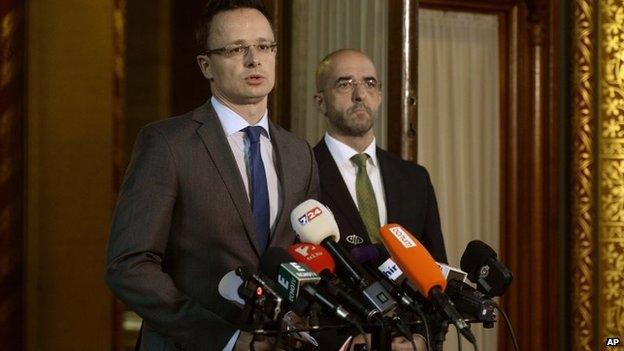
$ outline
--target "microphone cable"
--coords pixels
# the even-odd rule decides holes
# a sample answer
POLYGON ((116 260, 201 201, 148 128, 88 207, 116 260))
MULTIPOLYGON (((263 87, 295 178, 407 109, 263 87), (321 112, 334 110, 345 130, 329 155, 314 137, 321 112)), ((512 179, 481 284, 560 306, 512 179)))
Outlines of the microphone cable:
MULTIPOLYGON (((455 326, 457 337, 458 347, 458 351, 462 351, 462 340, 459 328, 456 326, 455 326)), ((475 342, 471 342, 471 343, 473 347, 474 351, 479 351, 478 344, 477 340, 473 341, 475 342)))
POLYGON ((513 344, 515 351, 519 351, 520 349, 518 345, 517 339, 510 321, 506 313, 500 308, 498 304, 494 303, 495 308, 502 314, 505 320, 507 329, 509 332, 511 336, 513 344))
MULTIPOLYGON (((421 319, 424 325, 425 329, 426 342, 426 346, 428 351, 433 351, 433 350, 430 343, 431 337, 429 328, 427 320, 425 315, 419 305, 414 302, 413 304, 410 304, 410 306, 418 315, 421 319)), ((416 350, 416 347, 414 342, 412 342, 414 350, 416 350)))

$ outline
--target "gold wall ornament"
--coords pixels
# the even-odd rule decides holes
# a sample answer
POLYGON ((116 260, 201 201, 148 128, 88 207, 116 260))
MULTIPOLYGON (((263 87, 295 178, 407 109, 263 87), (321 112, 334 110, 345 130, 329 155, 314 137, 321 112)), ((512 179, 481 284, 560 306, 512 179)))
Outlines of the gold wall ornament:
POLYGON ((12 60, 7 60, 3 62, 0 62, 0 88, 4 88, 5 87, 13 80, 14 72, 14 65, 12 60))
POLYGON ((594 203, 594 142, 596 135, 593 112, 595 105, 593 83, 594 78, 593 64, 595 57, 593 44, 595 36, 594 19, 595 13, 594 9, 595 3, 591 0, 574 0, 572 6, 572 19, 573 27, 571 48, 573 52, 571 86, 572 91, 571 152, 571 245, 570 269, 571 281, 571 296, 570 313, 572 320, 570 334, 570 348, 574 351, 593 351, 595 338, 593 328, 596 309, 593 302, 595 294, 594 287, 594 263, 592 258, 594 253, 594 237, 596 222, 596 211, 594 203))
POLYGON ((599 19, 600 27, 600 97, 599 124, 601 129, 599 145, 600 176, 599 195, 599 271, 598 286, 600 286, 599 297, 599 339, 604 340, 608 337, 624 335, 624 191, 624 0, 601 0, 600 5, 599 19))
POLYGON ((7 136, 12 132, 16 116, 15 115, 15 108, 7 108, 0 116, 0 140, 6 140, 7 136))
POLYGON ((7 41, 14 36, 15 30, 15 11, 11 9, 6 15, 2 17, 0 27, 0 40, 7 41))

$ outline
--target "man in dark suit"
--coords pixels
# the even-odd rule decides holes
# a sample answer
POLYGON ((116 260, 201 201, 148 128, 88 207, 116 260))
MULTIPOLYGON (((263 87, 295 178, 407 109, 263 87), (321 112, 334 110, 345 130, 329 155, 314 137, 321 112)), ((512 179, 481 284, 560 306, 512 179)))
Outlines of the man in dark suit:
POLYGON ((213 97, 194 111, 148 125, 140 132, 121 188, 109 238, 106 279, 114 294, 144 319, 140 350, 197 350, 248 349, 250 336, 237 330, 233 324, 242 311, 219 295, 218 285, 224 275, 240 266, 256 268, 264 251, 270 246, 289 247, 296 239, 288 220, 291 210, 305 199, 317 197, 318 178, 312 150, 308 144, 268 120, 267 96, 274 86, 276 46, 273 32, 261 2, 250 0, 209 1, 204 10, 197 37, 203 51, 197 58, 202 73, 210 82, 213 97))
POLYGON ((338 222, 341 234, 341 242, 348 248, 378 240, 378 228, 387 223, 398 223, 415 235, 426 247, 437 261, 447 262, 435 194, 427 170, 422 166, 406 161, 377 147, 373 127, 382 99, 381 85, 373 63, 364 53, 354 50, 340 50, 327 56, 319 65, 317 72, 317 93, 314 98, 319 111, 327 117, 328 125, 326 135, 314 148, 319 170, 321 189, 321 200, 331 208, 338 222))
MULTIPOLYGON (((373 127, 382 99, 381 85, 373 62, 363 53, 356 50, 344 49, 332 53, 322 60, 317 69, 317 93, 314 97, 318 109, 327 119, 327 131, 324 137, 314 148, 319 170, 321 189, 321 201, 333 210, 341 235, 341 242, 348 250, 359 245, 380 242, 379 227, 387 223, 398 223, 405 227, 422 242, 437 261, 443 262, 447 261, 435 194, 428 173, 424 167, 404 160, 377 147, 373 127)), ((345 338, 319 336, 320 341, 330 347, 336 348, 345 338)), ((411 350, 412 346, 403 338, 393 339, 393 350, 411 350)), ((424 349, 422 339, 419 335, 419 348, 424 349)))
MULTIPOLYGON (((335 216, 341 235, 340 243, 349 250, 356 246, 379 241, 379 227, 387 223, 396 223, 402 225, 419 239, 437 261, 443 262, 447 261, 435 194, 428 173, 424 167, 404 160, 376 146, 373 127, 382 99, 381 85, 373 62, 363 52, 345 49, 330 54, 321 61, 317 70, 317 94, 313 97, 319 110, 328 120, 326 135, 314 148, 319 170, 321 189, 321 202, 330 207, 335 216)), ((393 350, 412 349, 409 343, 395 339, 393 350)))

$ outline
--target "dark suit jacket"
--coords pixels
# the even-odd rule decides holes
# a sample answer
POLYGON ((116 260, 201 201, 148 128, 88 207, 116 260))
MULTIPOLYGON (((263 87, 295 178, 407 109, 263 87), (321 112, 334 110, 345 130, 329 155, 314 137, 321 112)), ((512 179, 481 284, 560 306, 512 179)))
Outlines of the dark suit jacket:
MULTIPOLYGON (((221 350, 237 328, 233 323, 242 311, 218 295, 218 283, 225 273, 243 265, 255 268, 259 263, 259 251, 256 242, 252 212, 241 176, 221 125, 209 100, 202 106, 187 114, 153 123, 144 127, 137 138, 131 162, 127 170, 114 215, 108 246, 106 280, 112 292, 145 320, 140 350, 221 350)), ((277 157, 277 171, 281 186, 281 207, 269 245, 287 247, 296 240, 289 222, 290 211, 304 200, 316 196, 318 189, 318 175, 311 148, 308 144, 280 127, 270 123, 271 140, 277 157)))
MULTIPOLYGON (((385 192, 387 215, 387 223, 393 223, 400 224, 417 237, 437 261, 447 263, 447 258, 441 229, 436 197, 427 171, 424 167, 404 160, 377 147, 376 151, 385 192)), ((370 243, 363 221, 334 160, 323 138, 313 149, 318 163, 321 189, 321 202, 327 205, 335 215, 339 228, 341 236, 340 242, 349 250, 358 245, 370 243)))

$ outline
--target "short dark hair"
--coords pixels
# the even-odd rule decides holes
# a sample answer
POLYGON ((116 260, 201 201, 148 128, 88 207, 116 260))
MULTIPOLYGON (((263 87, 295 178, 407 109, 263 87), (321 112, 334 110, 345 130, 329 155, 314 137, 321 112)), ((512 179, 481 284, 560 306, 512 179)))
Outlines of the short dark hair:
POLYGON ((212 49, 208 47, 208 41, 210 33, 211 23, 215 15, 221 12, 242 8, 246 8, 255 9, 262 13, 267 19, 271 23, 270 17, 266 8, 261 0, 209 0, 204 6, 197 24, 195 35, 199 52, 205 52, 212 49))

